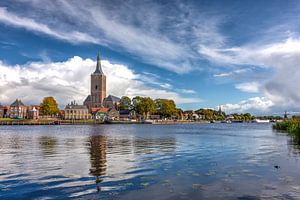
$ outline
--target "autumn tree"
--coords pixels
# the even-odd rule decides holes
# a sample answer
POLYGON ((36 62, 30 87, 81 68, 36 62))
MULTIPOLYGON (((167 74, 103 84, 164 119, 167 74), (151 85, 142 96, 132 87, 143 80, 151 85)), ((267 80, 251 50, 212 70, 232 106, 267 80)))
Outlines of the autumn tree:
POLYGON ((43 115, 55 115, 59 113, 59 110, 58 105, 56 101, 53 97, 44 97, 44 98, 41 104, 40 105, 40 113, 43 115))

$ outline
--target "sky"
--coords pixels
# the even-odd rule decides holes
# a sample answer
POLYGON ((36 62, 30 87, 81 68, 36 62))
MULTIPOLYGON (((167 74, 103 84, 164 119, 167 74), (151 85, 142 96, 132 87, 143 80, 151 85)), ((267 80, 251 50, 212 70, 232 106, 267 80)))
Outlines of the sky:
POLYGON ((78 0, 1 0, 0 5, 0 103, 6 105, 18 98, 27 104, 39 104, 45 96, 54 96, 61 108, 74 99, 81 104, 90 91, 90 74, 95 70, 97 54, 100 50, 103 70, 107 77, 107 93, 117 96, 149 96, 153 98, 165 98, 174 99, 178 107, 183 109, 216 108, 220 105, 226 113, 250 112, 254 114, 282 114, 286 111, 296 113, 300 111, 300 3, 296 0, 292 1, 270 0, 252 0, 234 1, 228 0, 186 1, 106 0, 100 1, 88 0, 84 1, 78 0))

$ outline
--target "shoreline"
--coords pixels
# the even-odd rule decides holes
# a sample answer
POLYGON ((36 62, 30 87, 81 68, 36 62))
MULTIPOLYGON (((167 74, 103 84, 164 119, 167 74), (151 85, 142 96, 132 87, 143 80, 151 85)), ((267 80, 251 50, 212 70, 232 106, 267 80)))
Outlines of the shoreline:
POLYGON ((119 124, 150 124, 155 125, 176 124, 207 124, 211 122, 209 121, 199 121, 179 120, 171 120, 147 121, 104 121, 106 122, 100 121, 90 121, 92 120, 84 121, 85 120, 77 121, 44 121, 24 120, 10 120, 12 121, 6 120, 8 121, 0 121, 0 126, 17 126, 30 125, 34 126, 47 125, 95 125, 112 124, 110 125, 119 124))

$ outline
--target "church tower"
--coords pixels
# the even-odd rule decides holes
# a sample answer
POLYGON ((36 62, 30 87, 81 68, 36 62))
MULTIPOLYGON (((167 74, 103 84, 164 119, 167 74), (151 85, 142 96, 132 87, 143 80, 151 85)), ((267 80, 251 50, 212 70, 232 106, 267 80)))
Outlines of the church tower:
POLYGON ((103 72, 101 66, 100 53, 98 53, 97 59, 97 63, 95 72, 92 74, 91 75, 91 91, 92 103, 92 107, 102 107, 103 105, 103 101, 106 96, 106 77, 103 72))
POLYGON ((91 110, 91 108, 96 108, 103 107, 103 101, 106 96, 106 77, 103 72, 101 66, 100 53, 98 53, 97 60, 96 70, 91 74, 91 94, 85 99, 84 104, 85 105, 91 110))

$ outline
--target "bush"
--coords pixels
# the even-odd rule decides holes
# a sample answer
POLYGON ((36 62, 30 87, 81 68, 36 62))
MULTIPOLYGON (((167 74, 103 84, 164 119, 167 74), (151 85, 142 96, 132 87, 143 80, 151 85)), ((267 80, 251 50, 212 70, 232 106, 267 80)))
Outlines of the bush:
POLYGON ((284 131, 288 132, 293 138, 296 143, 299 144, 300 144, 300 118, 295 118, 287 120, 286 120, 282 122, 278 122, 272 127, 277 130, 284 131))

